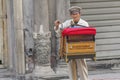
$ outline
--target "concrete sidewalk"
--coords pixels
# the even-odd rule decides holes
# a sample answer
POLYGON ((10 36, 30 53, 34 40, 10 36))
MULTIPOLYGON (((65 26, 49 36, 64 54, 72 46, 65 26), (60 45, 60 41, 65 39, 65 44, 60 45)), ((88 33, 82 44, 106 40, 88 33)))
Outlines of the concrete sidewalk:
MULTIPOLYGON (((54 72, 53 71, 50 67, 49 65, 40 66, 36 66, 35 71, 34 69, 33 73, 26 74, 25 79, 26 80, 69 80, 68 74, 68 70, 67 65, 63 64, 61 65, 59 65, 57 69, 57 72, 56 73, 54 72)), ((115 70, 114 68, 114 70, 110 69, 91 69, 93 70, 89 70, 89 80, 120 80, 120 69, 115 70)), ((0 69, 0 80, 13 80, 11 76, 12 72, 11 74, 8 70, 4 69, 0 69)), ((17 78, 16 80, 18 80, 17 78)))
POLYGON ((89 79, 92 80, 120 80, 120 73, 106 73, 102 74, 98 74, 94 75, 89 75, 89 79))
POLYGON ((0 80, 12 80, 12 76, 11 78, 12 73, 6 69, 0 69, 0 80))
MULTIPOLYGON (((35 77, 36 77, 37 80, 69 80, 68 74, 68 70, 66 65, 61 65, 63 66, 59 66, 56 73, 55 74, 49 66, 37 66, 35 70, 31 75, 35 77)), ((99 70, 89 71, 89 80, 120 80, 120 72, 119 74, 120 71, 116 70, 111 70, 107 69, 109 70, 106 69, 104 70, 99 70)))

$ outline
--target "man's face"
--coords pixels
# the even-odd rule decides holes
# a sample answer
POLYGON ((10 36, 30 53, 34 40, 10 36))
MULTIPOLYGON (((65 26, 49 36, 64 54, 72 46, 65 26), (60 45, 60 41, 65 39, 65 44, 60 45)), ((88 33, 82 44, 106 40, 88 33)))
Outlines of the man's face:
POLYGON ((72 14, 70 15, 74 22, 78 22, 80 18, 80 13, 74 13, 76 14, 72 14))

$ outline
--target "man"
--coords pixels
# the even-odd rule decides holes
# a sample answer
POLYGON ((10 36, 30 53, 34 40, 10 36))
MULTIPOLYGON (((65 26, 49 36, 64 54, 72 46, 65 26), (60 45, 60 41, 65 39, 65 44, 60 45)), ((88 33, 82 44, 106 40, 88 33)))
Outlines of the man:
MULTIPOLYGON (((55 28, 54 28, 56 32, 58 37, 60 36, 60 30, 61 30, 68 27, 73 27, 79 25, 83 27, 88 27, 89 26, 87 22, 85 20, 81 19, 81 8, 77 6, 74 6, 69 9, 70 15, 72 19, 68 20, 67 19, 64 23, 60 23, 60 22, 61 21, 57 20, 54 22, 55 26, 55 28)), ((85 59, 78 59, 74 60, 76 61, 77 68, 80 78, 80 80, 88 80, 88 71, 85 59)), ((71 61, 69 61, 68 65, 70 73, 69 78, 70 76, 70 80, 73 80, 72 74, 71 61)))

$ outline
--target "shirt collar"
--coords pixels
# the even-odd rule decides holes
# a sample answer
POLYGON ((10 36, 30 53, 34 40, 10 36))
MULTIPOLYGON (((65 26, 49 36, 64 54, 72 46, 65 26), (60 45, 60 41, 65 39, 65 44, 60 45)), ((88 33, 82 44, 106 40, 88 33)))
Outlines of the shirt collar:
MULTIPOLYGON (((81 18, 80 18, 77 24, 81 24, 81 18)), ((72 20, 73 24, 74 24, 73 18, 72 20)))

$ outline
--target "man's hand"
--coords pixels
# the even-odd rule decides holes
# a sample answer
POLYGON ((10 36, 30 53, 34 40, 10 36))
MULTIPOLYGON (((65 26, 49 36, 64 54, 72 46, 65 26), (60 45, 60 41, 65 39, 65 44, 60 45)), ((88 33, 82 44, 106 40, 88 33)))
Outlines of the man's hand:
POLYGON ((61 21, 57 20, 54 22, 56 29, 57 30, 58 29, 60 22, 61 21))

